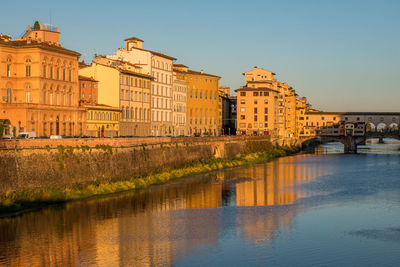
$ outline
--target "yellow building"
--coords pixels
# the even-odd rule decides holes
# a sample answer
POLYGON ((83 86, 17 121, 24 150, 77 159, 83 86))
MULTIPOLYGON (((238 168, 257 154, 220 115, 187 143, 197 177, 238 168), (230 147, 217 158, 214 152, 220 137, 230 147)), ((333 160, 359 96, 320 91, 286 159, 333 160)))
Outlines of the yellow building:
POLYGON ((59 43, 60 28, 36 24, 37 28, 28 26, 22 38, 13 40, 8 36, 0 35, 0 108, 2 112, 0 119, 8 119, 11 124, 9 134, 14 136, 23 131, 35 132, 37 136, 61 135, 70 136, 83 135, 85 127, 85 111, 83 107, 79 107, 78 60, 80 54, 74 51, 66 49, 59 43))
POLYGON ((242 74, 245 76, 245 85, 241 88, 235 90, 237 93, 237 135, 268 135, 277 136, 279 129, 279 101, 278 101, 280 92, 278 90, 276 81, 274 77, 275 73, 255 67, 252 71, 247 72, 242 74))
POLYGON ((98 56, 93 61, 91 66, 81 68, 79 71, 80 75, 91 77, 98 81, 98 102, 113 107, 117 107, 121 110, 120 123, 120 136, 151 136, 150 99, 150 92, 152 76, 142 73, 142 69, 140 66, 126 62, 98 56))
POLYGON ((201 71, 200 72, 191 70, 186 66, 181 64, 174 64, 173 67, 178 79, 184 79, 187 83, 187 122, 186 126, 188 135, 216 135, 220 134, 222 125, 220 119, 218 105, 219 92, 218 92, 220 76, 208 74, 201 71))
POLYGON ((86 113, 86 131, 85 135, 95 137, 115 137, 119 136, 120 130, 120 119, 121 109, 102 104, 94 104, 92 105, 85 105, 86 113))

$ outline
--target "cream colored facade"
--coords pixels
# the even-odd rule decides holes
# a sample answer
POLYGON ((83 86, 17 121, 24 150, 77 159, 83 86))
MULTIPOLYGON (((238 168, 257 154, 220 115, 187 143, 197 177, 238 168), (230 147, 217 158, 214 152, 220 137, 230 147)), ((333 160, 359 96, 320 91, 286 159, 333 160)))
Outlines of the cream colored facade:
POLYGON ((78 61, 80 54, 62 47, 59 41, 59 28, 41 25, 39 29, 34 30, 29 26, 21 39, 11 40, 9 36, 0 35, 0 119, 8 119, 11 123, 9 134, 16 136, 23 131, 30 131, 35 132, 37 136, 46 136, 55 135, 74 136, 83 135, 86 121, 85 110, 79 106, 78 61))
POLYGON ((187 134, 186 125, 186 113, 187 91, 187 82, 182 79, 178 79, 175 71, 173 74, 173 85, 172 89, 173 95, 173 123, 173 135, 178 136, 187 134))
POLYGON ((167 136, 173 134, 173 122, 172 111, 173 107, 172 100, 173 96, 172 91, 173 76, 172 63, 176 59, 159 52, 143 49, 143 40, 135 37, 125 39, 125 48, 117 50, 115 55, 109 55, 106 57, 113 59, 126 61, 133 64, 137 64, 143 68, 144 73, 151 75, 154 79, 151 85, 151 135, 156 136, 167 136))
POLYGON ((99 56, 94 59, 91 66, 83 68, 79 70, 80 74, 94 79, 99 81, 98 88, 98 102, 104 104, 121 109, 120 128, 120 136, 147 136, 151 135, 150 99, 151 95, 150 89, 152 77, 144 73, 141 67, 123 61, 111 59, 99 56))
POLYGON ((208 74, 207 73, 190 70, 186 65, 178 64, 173 67, 178 79, 183 79, 188 83, 187 90, 187 125, 186 123, 187 134, 191 136, 196 135, 217 135, 221 134, 221 121, 220 121, 218 101, 219 97, 218 85, 220 78, 219 76, 208 74))
POLYGON ((95 137, 118 137, 120 132, 119 126, 120 126, 119 120, 120 122, 121 109, 117 108, 106 105, 98 104, 93 104, 91 105, 85 105, 86 113, 86 131, 85 135, 95 137))

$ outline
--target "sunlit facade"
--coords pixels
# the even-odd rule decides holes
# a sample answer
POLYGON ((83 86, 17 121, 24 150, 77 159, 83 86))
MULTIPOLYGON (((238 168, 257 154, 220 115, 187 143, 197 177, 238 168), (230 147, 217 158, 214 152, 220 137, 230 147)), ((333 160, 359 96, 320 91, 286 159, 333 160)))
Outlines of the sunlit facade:
POLYGON ((200 71, 201 72, 190 70, 187 66, 180 64, 175 64, 174 69, 178 79, 184 79, 187 83, 187 122, 186 124, 187 134, 191 136, 198 135, 219 135, 222 127, 219 113, 219 92, 218 90, 220 77, 200 71))
POLYGON ((60 33, 59 29, 48 25, 37 25, 37 27, 28 26, 22 37, 14 40, 8 36, 0 35, 0 108, 2 112, 0 119, 8 119, 11 123, 10 135, 16 136, 23 131, 36 132, 36 136, 45 136, 56 135, 75 136, 83 134, 85 127, 85 111, 79 104, 78 59, 81 55, 74 51, 66 49, 60 44, 59 37, 60 33))

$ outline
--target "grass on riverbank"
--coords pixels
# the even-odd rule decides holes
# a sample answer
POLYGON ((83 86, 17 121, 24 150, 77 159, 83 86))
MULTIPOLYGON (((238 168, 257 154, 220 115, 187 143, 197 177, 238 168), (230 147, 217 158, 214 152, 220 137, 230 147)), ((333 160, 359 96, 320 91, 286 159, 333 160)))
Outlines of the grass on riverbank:
POLYGON ((179 168, 169 168, 142 176, 138 176, 127 179, 115 180, 105 183, 89 183, 72 186, 63 189, 57 188, 51 188, 28 190, 20 192, 10 192, 0 197, 0 213, 11 213, 29 209, 37 208, 52 204, 61 203, 73 200, 87 198, 93 196, 120 192, 135 189, 142 189, 155 184, 161 184, 177 178, 211 171, 226 168, 243 166, 259 162, 269 161, 279 157, 298 153, 300 149, 296 147, 291 147, 271 146, 268 150, 244 155, 239 154, 232 158, 226 159, 217 159, 201 161, 179 168))

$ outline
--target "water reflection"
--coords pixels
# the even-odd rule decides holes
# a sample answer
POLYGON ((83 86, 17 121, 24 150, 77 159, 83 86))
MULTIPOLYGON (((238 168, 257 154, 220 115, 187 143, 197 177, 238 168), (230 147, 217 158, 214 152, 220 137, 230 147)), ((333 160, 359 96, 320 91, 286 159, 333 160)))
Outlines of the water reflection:
POLYGON ((125 193, 116 196, 69 203, 63 206, 56 206, 12 218, 0 219, 0 264, 15 266, 88 266, 92 265, 109 266, 162 266, 171 265, 190 254, 195 250, 215 244, 224 236, 233 234, 255 244, 271 240, 281 231, 291 225, 300 208, 291 204, 308 194, 299 185, 316 177, 328 174, 332 171, 332 162, 328 162, 323 157, 298 156, 284 158, 265 164, 259 164, 244 168, 191 177, 166 185, 153 187, 146 191, 125 193), (274 205, 285 205, 281 209, 274 205))

